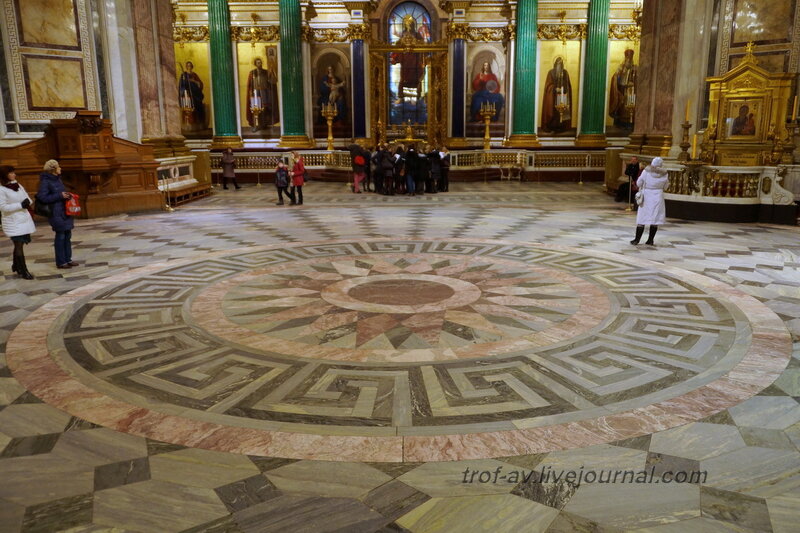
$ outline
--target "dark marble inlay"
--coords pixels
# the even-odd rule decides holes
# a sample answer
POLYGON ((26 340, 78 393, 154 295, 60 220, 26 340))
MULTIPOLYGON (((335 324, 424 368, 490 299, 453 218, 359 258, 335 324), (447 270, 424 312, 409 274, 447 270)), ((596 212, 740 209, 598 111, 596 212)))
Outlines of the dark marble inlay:
POLYGON ((256 504, 264 502, 279 495, 280 491, 267 479, 263 475, 258 475, 242 480, 214 489, 220 499, 230 512, 240 511, 256 504))
POLYGON ((364 503, 390 520, 395 520, 411 511, 429 499, 429 496, 397 480, 394 480, 370 491, 363 499, 364 503))
POLYGON ((445 284, 423 280, 382 280, 357 285, 348 291, 349 296, 362 301, 387 305, 417 305, 437 302, 452 297, 455 293, 453 288, 445 284))
POLYGON ((61 434, 59 433, 13 438, 6 446, 0 454, 0 457, 18 457, 49 453, 53 448, 57 442, 61 434))
POLYGON ((55 531, 61 531, 69 528, 91 523, 92 517, 92 492, 87 494, 79 495, 52 501, 28 507, 25 513, 21 530, 26 533, 49 533, 55 531))
POLYGON ((612 445, 627 448, 635 449, 644 451, 648 451, 651 443, 651 435, 645 435, 643 436, 612 442, 608 444, 612 445))
MULTIPOLYGON (((655 476, 659 476, 667 472, 671 472, 673 476, 678 473, 685 473, 691 476, 700 471, 700 462, 696 460, 650 452, 647 456, 646 463, 646 469, 648 470, 652 467, 655 476)), ((699 484, 703 481, 702 477, 693 479, 689 476, 686 481, 693 484, 699 484)))
POLYGON ((147 449, 149 456, 176 451, 182 450, 188 448, 185 446, 163 442, 149 439, 146 439, 147 449))
POLYGON ((248 456, 248 457, 262 473, 296 462, 298 461, 294 459, 277 458, 254 456, 248 456))
POLYGON ((510 493, 559 510, 563 509, 578 489, 578 485, 564 481, 552 483, 540 483, 541 475, 539 471, 532 471, 528 480, 520 482, 510 493))
POLYGON ((338 531, 352 533, 371 533, 387 524, 389 520, 354 499, 288 496, 283 495, 234 513, 234 517, 241 530, 246 533, 283 533, 291 531, 305 531, 319 533, 338 531))
POLYGON ((97 491, 137 482, 149 480, 151 476, 148 457, 142 457, 136 459, 105 465, 99 466, 95 468, 94 477, 94 490, 97 491))
POLYGON ((19 404, 25 404, 44 403, 43 401, 29 391, 26 391, 23 393, 12 402, 12 405, 19 404))
POLYGON ((393 478, 396 478, 420 466, 422 463, 407 462, 399 463, 389 463, 367 462, 366 464, 377 469, 393 478))
POLYGON ((757 531, 773 531, 766 502, 763 498, 759 498, 739 493, 722 490, 707 486, 701 486, 700 493, 700 507, 703 515, 712 517, 717 520, 733 523, 740 527, 747 528, 757 531))

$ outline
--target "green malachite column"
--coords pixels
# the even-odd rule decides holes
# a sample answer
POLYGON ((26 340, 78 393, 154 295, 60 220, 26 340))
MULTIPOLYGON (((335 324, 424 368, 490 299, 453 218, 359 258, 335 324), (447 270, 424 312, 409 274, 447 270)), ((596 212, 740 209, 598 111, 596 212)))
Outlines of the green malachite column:
POLYGON ((604 130, 605 114, 605 101, 607 78, 609 15, 610 0, 590 0, 588 19, 586 57, 584 65, 584 75, 580 132, 576 141, 576 146, 606 146, 604 130))
POLYGON ((214 130, 214 147, 241 147, 241 140, 237 132, 235 78, 230 29, 230 15, 227 0, 208 0, 209 31, 213 88, 214 130))
POLYGON ((305 130, 305 124, 303 78, 303 64, 301 34, 301 8, 299 0, 279 0, 280 39, 282 112, 283 134, 281 138, 281 144, 285 146, 300 147, 310 147, 310 142, 305 130))
POLYGON ((536 135, 535 122, 537 49, 538 17, 538 0, 518 0, 517 7, 513 97, 512 130, 509 145, 522 147, 539 145, 536 135))

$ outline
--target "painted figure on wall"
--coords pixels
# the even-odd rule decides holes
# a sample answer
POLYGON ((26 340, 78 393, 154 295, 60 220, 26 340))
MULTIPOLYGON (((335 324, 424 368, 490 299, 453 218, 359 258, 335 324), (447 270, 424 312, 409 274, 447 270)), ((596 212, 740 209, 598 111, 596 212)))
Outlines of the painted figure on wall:
POLYGON ((755 125, 754 114, 749 112, 750 111, 749 106, 745 104, 739 108, 739 115, 734 119, 732 124, 731 135, 755 135, 755 125))
POLYGON ((253 60, 255 68, 249 72, 247 83, 247 98, 248 106, 246 112, 248 123, 254 131, 266 129, 278 121, 277 96, 277 79, 276 74, 264 68, 262 58, 258 57, 253 60))
POLYGON ((609 115, 613 120, 615 126, 627 130, 632 130, 636 97, 635 87, 637 76, 637 67, 634 63, 634 51, 627 48, 624 52, 624 59, 611 78, 609 98, 609 115))
MULTIPOLYGON (((337 76, 332 65, 328 65, 319 85, 319 97, 318 104, 320 107, 324 104, 332 104, 336 106, 337 112, 332 122, 337 122, 344 119, 346 110, 344 80, 337 76)), ((325 122, 325 118, 320 115, 321 122, 325 122)))
POLYGON ((490 61, 484 61, 479 72, 475 76, 472 81, 472 88, 473 92, 470 108, 471 121, 476 122, 482 122, 483 120, 479 113, 483 104, 493 104, 495 107, 495 114, 491 120, 496 121, 501 117, 504 104, 504 96, 500 94, 501 86, 497 77, 492 71, 490 61))
MULTIPOLYGON (((398 102, 402 102, 406 95, 413 95, 419 99, 421 90, 421 80, 424 73, 424 59, 423 54, 411 52, 393 52, 390 56, 390 61, 392 65, 400 64, 400 78, 397 89, 397 94, 398 102)), ((417 31, 415 18, 410 15, 406 15, 403 19, 403 29, 401 39, 406 38, 411 38, 416 41, 424 40, 422 35, 417 31)))
POLYGON ((204 85, 199 76, 193 71, 194 67, 192 61, 187 61, 182 69, 182 71, 179 81, 179 99, 183 113, 183 129, 190 130, 201 130, 206 128, 206 118, 203 89, 204 85))
POLYGON ((544 89, 541 125, 542 129, 548 132, 557 133, 562 132, 571 128, 572 112, 571 104, 572 100, 572 88, 569 75, 564 66, 563 58, 559 56, 554 59, 554 67, 547 73, 544 89))

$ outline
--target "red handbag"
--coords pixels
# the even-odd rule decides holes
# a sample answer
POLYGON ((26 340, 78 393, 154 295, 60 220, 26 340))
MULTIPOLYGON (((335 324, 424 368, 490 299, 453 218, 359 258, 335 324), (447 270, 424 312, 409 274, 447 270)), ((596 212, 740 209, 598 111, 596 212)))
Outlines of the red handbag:
POLYGON ((69 216, 79 216, 81 213, 81 207, 78 201, 79 197, 76 193, 71 193, 71 197, 66 201, 66 214, 69 216))

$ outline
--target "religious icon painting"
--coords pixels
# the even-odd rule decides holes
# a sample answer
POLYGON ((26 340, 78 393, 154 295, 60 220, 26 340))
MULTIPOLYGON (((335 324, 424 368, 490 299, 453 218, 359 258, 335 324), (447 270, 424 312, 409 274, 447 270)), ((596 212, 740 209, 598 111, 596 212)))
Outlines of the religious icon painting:
POLYGON ((726 137, 732 140, 738 140, 749 141, 755 139, 761 133, 760 128, 760 124, 762 117, 762 103, 761 99, 736 99, 726 101, 725 128, 726 137))
POLYGON ((328 134, 326 113, 332 113, 332 130, 334 138, 352 137, 351 104, 351 72, 349 54, 349 48, 345 45, 312 45, 311 72, 313 101, 314 127, 314 136, 318 138, 326 138, 328 134))
POLYGON ((605 124, 607 137, 628 137, 633 131, 636 101, 636 88, 638 73, 638 48, 634 41, 609 41, 609 57, 607 78, 608 82, 607 109, 605 124))
POLYGON ((208 43, 183 43, 175 45, 177 84, 177 89, 181 114, 181 134, 188 138, 212 138, 212 111, 210 89, 210 67, 208 43))
POLYGON ((539 84, 538 133, 540 137, 556 136, 575 137, 577 130, 578 108, 580 95, 579 86, 581 43, 577 41, 542 41, 540 45, 539 84))
POLYGON ((485 132, 485 117, 489 117, 490 135, 494 137, 502 137, 505 132, 505 126, 507 86, 507 62, 501 43, 470 43, 467 52, 467 65, 465 110, 466 116, 466 137, 483 137, 485 132))
POLYGON ((277 46, 273 44, 262 44, 238 43, 237 48, 238 84, 239 88, 242 131, 242 138, 279 138, 281 134, 280 126, 279 81, 277 46))

